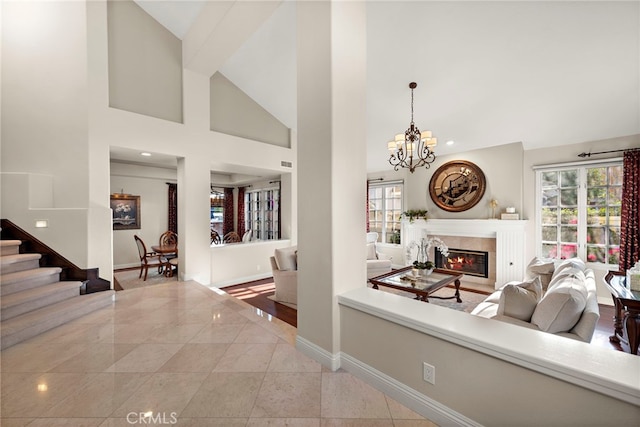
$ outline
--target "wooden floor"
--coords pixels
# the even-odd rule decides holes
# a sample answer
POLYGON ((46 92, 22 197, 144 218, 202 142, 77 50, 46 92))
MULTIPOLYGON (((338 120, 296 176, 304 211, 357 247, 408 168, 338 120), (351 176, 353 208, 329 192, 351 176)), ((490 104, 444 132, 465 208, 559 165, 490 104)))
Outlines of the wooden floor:
POLYGON ((272 278, 269 278, 223 288, 222 290, 235 297, 242 300, 255 307, 260 309, 285 322, 297 328, 297 310, 276 302, 269 299, 268 296, 274 295, 275 291, 275 286, 272 278))
MULTIPOLYGON (((268 278, 238 285, 223 288, 224 291, 237 298, 241 299, 251 305, 258 308, 291 325, 297 328, 297 310, 275 302, 266 297, 275 294, 275 289, 272 278, 268 278)), ((599 304, 600 318, 597 324, 591 343, 600 347, 622 351, 621 345, 610 343, 609 338, 613 333, 613 326, 614 308, 611 306, 599 304)), ((473 289, 467 289, 473 291, 473 289)))

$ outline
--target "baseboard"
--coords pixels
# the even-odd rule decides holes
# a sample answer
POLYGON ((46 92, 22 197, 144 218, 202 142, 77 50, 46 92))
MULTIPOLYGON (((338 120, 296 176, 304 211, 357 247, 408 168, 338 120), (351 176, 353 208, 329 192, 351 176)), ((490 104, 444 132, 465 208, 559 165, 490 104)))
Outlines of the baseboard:
POLYGON ((453 425, 458 426, 481 427, 482 425, 447 407, 423 394, 418 392, 393 378, 367 365, 345 353, 340 353, 339 358, 339 364, 343 369, 402 404, 439 425, 444 426, 449 426, 453 425))
POLYGON ((340 368, 340 356, 337 354, 333 354, 311 342, 303 338, 299 335, 296 336, 296 349, 311 358, 317 361, 326 367, 334 371, 340 368))

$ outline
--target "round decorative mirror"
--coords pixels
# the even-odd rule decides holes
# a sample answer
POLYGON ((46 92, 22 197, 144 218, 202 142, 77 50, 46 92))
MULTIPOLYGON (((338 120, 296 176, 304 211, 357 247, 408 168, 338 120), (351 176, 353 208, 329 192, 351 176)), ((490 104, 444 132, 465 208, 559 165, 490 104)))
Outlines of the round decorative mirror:
POLYGON ((484 174, 480 168, 472 162, 460 160, 448 162, 438 168, 432 176, 429 185, 429 194, 434 203, 441 209, 451 212, 459 212, 467 210, 476 205, 482 198, 485 192, 486 182, 484 174))

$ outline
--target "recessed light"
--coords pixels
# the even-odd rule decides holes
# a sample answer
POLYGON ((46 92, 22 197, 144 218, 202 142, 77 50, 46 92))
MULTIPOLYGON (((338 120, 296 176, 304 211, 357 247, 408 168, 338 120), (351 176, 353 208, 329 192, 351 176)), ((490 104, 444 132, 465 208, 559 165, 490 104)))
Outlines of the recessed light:
POLYGON ((447 140, 445 144, 448 146, 450 146, 454 144, 455 142, 453 140, 449 140, 448 142, 447 140))
POLYGON ((151 153, 145 152, 141 152, 143 153, 139 153, 143 156, 144 156, 148 157, 151 156, 151 153))

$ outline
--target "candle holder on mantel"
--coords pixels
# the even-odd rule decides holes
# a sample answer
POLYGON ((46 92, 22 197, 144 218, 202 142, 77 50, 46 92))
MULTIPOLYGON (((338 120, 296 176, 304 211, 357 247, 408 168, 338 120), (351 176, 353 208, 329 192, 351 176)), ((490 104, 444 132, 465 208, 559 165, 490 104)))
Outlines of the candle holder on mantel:
POLYGON ((495 199, 491 199, 489 203, 492 210, 491 219, 496 219, 495 215, 495 211, 498 205, 498 201, 495 199))

